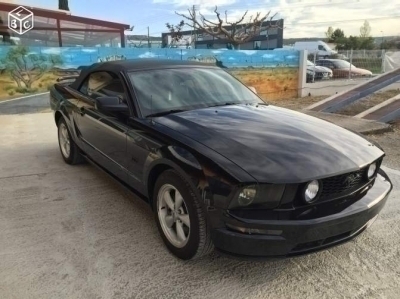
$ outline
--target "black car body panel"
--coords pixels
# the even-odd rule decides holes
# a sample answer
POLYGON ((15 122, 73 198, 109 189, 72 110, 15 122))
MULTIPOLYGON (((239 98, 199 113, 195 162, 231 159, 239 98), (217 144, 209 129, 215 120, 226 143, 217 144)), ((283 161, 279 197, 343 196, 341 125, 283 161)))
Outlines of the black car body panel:
POLYGON ((284 220, 257 221, 234 217, 228 214, 223 215, 224 221, 228 224, 225 228, 214 229, 212 236, 217 248, 223 251, 231 254, 252 257, 282 257, 299 255, 327 248, 344 242, 356 236, 374 221, 385 204, 392 187, 390 181, 384 173, 377 178, 377 182, 367 195, 344 210, 338 213, 315 219, 282 221, 284 220), (248 234, 240 233, 246 228, 250 228, 259 232, 259 233, 248 234))
POLYGON ((155 122, 165 125, 203 144, 221 154, 253 176, 258 182, 275 183, 300 183, 355 170, 370 163, 384 155, 382 151, 363 138, 328 122, 290 110, 267 105, 236 105, 223 107, 202 109, 174 114, 155 119, 155 122))
POLYGON ((76 81, 71 84, 57 83, 50 91, 50 106, 54 110, 56 123, 61 116, 65 119, 72 138, 85 156, 123 184, 137 191, 151 202, 154 184, 157 177, 163 170, 172 168, 185 178, 196 192, 206 213, 208 224, 215 246, 223 251, 246 256, 288 256, 303 252, 321 249, 352 238, 356 230, 364 227, 382 208, 391 189, 391 183, 381 169, 381 175, 366 179, 365 174, 370 163, 375 162, 380 167, 384 153, 380 148, 358 135, 325 121, 297 112, 264 104, 245 104, 203 108, 156 117, 143 118, 136 102, 135 90, 127 78, 127 71, 192 67, 210 68, 200 63, 152 60, 128 61, 103 62, 84 69, 76 81), (80 91, 86 79, 91 73, 102 72, 112 72, 122 83, 121 91, 129 108, 129 115, 110 115, 97 109, 95 101, 80 91), (254 208, 243 208, 231 207, 240 189, 249 185, 264 185, 271 191, 269 196, 276 198, 274 205, 254 208), (347 183, 349 177, 356 183, 324 198, 322 193, 318 201, 308 204, 303 201, 304 185, 311 180, 319 180, 335 188, 336 184, 347 183), (257 235, 247 232, 246 228, 253 228, 263 233, 257 235), (319 241, 334 237, 338 236, 334 242, 319 241), (368 204, 379 198, 379 202, 369 208, 368 204), (302 243, 316 242, 301 249, 302 243), (283 232, 279 235, 274 234, 278 230, 283 232))

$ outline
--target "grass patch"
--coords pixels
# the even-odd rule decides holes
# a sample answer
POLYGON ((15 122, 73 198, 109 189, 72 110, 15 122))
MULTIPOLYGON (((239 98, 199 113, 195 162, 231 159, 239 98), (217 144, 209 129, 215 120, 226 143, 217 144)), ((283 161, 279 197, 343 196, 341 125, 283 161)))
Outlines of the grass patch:
POLYGON ((246 85, 255 87, 259 95, 264 99, 268 101, 272 99, 284 99, 297 97, 298 79, 298 68, 263 68, 259 69, 245 68, 239 69, 231 69, 228 71, 246 85))

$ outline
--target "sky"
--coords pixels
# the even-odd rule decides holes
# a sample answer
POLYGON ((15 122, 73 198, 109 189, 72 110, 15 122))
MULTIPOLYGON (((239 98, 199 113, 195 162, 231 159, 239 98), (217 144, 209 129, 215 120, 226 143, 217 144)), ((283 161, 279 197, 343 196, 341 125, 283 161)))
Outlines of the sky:
MULTIPOLYGON (((361 27, 366 19, 370 23, 372 36, 376 37, 393 35, 400 36, 400 0, 384 1, 368 0, 239 0, 104 0, 69 0, 69 7, 72 15, 94 18, 127 24, 134 27, 132 34, 147 34, 147 26, 151 36, 160 36, 162 32, 167 32, 165 22, 176 24, 183 19, 174 12, 185 12, 194 5, 208 19, 212 20, 216 17, 213 11, 216 4, 222 16, 228 15, 228 21, 234 21, 241 17, 247 9, 249 17, 259 12, 263 14, 270 12, 270 16, 276 14, 275 19, 284 18, 284 38, 320 37, 324 38, 328 27, 341 28, 347 36, 352 35, 359 35, 361 27)), ((58 0, 18 0, 12 2, 24 5, 54 9, 58 9, 58 0)))

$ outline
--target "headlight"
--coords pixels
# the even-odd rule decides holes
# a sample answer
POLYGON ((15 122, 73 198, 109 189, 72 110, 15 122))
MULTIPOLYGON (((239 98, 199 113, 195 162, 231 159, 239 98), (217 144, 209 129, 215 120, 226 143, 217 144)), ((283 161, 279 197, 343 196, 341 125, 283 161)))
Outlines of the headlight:
POLYGON ((311 203, 314 199, 315 200, 318 194, 319 190, 319 182, 316 180, 314 180, 310 182, 306 186, 304 194, 304 198, 307 203, 311 203))
POLYGON ((258 185, 250 185, 243 187, 237 191, 229 205, 229 209, 246 208, 252 208, 271 209, 276 208, 279 204, 283 195, 285 188, 285 184, 262 184, 258 185))
POLYGON ((256 196, 257 192, 256 186, 254 185, 242 189, 238 196, 238 202, 240 206, 247 206, 251 204, 254 200, 256 196))
POLYGON ((368 171, 368 179, 372 178, 374 175, 376 171, 377 167, 376 163, 373 163, 369 166, 368 171))

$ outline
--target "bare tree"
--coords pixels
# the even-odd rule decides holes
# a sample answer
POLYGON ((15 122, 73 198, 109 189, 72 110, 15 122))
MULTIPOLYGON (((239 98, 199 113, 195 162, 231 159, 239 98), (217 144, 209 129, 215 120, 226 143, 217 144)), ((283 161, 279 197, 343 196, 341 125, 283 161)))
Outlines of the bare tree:
POLYGON ((363 38, 368 38, 372 35, 370 35, 371 31, 371 27, 368 21, 366 20, 365 19, 363 26, 360 27, 360 37, 363 38))
POLYGON ((251 16, 248 22, 244 21, 248 12, 247 10, 237 22, 229 22, 228 19, 227 11, 225 11, 225 21, 221 16, 216 5, 214 12, 216 14, 217 20, 213 21, 208 20, 205 16, 199 13, 200 18, 197 19, 196 12, 189 9, 188 10, 189 15, 182 14, 175 12, 178 15, 189 21, 186 25, 219 39, 227 40, 235 49, 239 49, 241 44, 243 44, 249 41, 254 37, 260 34, 261 30, 267 30, 273 28, 280 28, 277 21, 273 26, 272 21, 276 14, 270 16, 271 11, 264 15, 263 15, 258 11, 255 16, 251 16), (268 25, 264 26, 264 22, 269 19, 268 25))
POLYGON ((23 83, 28 91, 32 89, 32 84, 38 80, 47 72, 57 65, 62 65, 63 61, 59 55, 51 55, 47 56, 35 54, 31 54, 29 48, 21 45, 16 47, 10 48, 7 54, 0 62, 5 65, 5 70, 9 75, 17 84, 19 88, 23 87, 21 83, 23 83))
POLYGON ((166 27, 167 27, 171 34, 172 44, 176 44, 177 43, 181 40, 183 36, 181 31, 185 24, 186 23, 182 20, 178 25, 173 25, 169 23, 166 23, 166 27))
POLYGON ((325 35, 326 37, 328 42, 331 40, 334 32, 334 29, 330 26, 329 25, 327 32, 326 30, 325 35))

